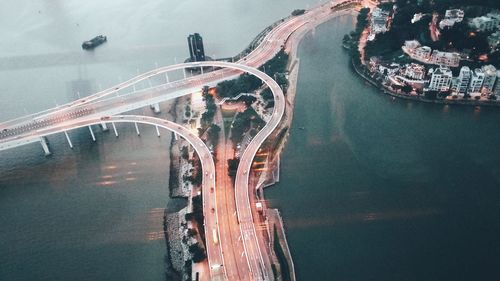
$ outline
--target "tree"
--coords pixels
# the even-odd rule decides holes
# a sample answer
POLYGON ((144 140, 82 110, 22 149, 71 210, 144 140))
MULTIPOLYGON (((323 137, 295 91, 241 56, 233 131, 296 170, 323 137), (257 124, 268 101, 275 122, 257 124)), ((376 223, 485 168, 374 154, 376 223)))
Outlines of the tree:
POLYGON ((190 237, 194 237, 198 233, 195 229, 189 228, 187 231, 187 235, 190 237))
POLYGON ((409 85, 406 85, 402 87, 401 90, 407 94, 409 94, 413 89, 413 87, 409 85))
POLYGON ((181 157, 186 160, 188 160, 189 156, 188 146, 187 148, 187 146, 183 146, 181 149, 181 157))
POLYGON ((199 244, 200 243, 196 243, 189 246, 189 251, 193 256, 193 261, 195 262, 199 262, 203 261, 206 257, 205 251, 203 250, 199 244))
POLYGON ((436 91, 427 91, 425 92, 425 96, 428 100, 429 99, 433 100, 436 99, 438 92, 436 91))
POLYGON ((228 172, 229 176, 234 177, 236 174, 237 169, 239 165, 239 159, 237 158, 233 158, 235 159, 229 159, 228 162, 228 172))
POLYGON ((214 124, 211 124, 208 130, 208 138, 210 142, 211 143, 215 146, 214 147, 218 144, 219 137, 221 129, 218 125, 214 124))

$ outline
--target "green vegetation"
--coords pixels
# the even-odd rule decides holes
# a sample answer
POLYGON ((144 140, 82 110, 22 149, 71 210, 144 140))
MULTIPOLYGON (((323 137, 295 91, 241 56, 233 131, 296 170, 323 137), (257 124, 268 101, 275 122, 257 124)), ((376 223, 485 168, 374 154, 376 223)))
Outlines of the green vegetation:
POLYGON ((279 242, 279 237, 277 231, 276 225, 273 225, 274 231, 274 239, 273 248, 276 255, 280 264, 281 270, 281 274, 284 281, 289 281, 291 280, 289 272, 289 265, 286 258, 285 254, 279 242))
POLYGON ((286 71, 286 67, 288 63, 289 55, 283 50, 285 49, 281 49, 275 56, 264 64, 258 69, 264 72, 268 75, 272 77, 277 73, 285 73, 286 71))
POLYGON ((235 177, 239 163, 239 159, 237 158, 233 158, 235 159, 229 159, 228 162, 228 175, 233 178, 235 177))
POLYGON ((214 124, 211 124, 208 130, 208 139, 213 146, 215 147, 218 143, 220 133, 221 129, 218 125, 214 124))
POLYGON ((356 64, 360 65, 360 54, 358 49, 358 45, 359 39, 364 29, 368 23, 368 16, 370 9, 368 8, 362 8, 359 13, 357 17, 357 21, 355 30, 349 33, 349 35, 345 35, 343 39, 343 46, 348 49, 349 49, 351 58, 353 59, 356 64))
MULTIPOLYGON (((468 20, 474 17, 483 15, 490 11, 495 7, 500 8, 499 2, 495 0, 487 0, 483 1, 471 0, 442 0, 438 1, 424 0, 397 0, 395 4, 398 6, 397 11, 394 15, 392 24, 390 30, 385 33, 377 34, 375 41, 368 41, 365 49, 367 58, 374 56, 380 56, 385 59, 394 59, 402 54, 401 48, 406 40, 417 40, 423 45, 443 51, 455 51, 470 50, 472 59, 476 60, 478 56, 489 52, 487 37, 490 33, 478 32, 474 32, 467 24, 468 20), (465 17, 463 22, 455 24, 452 28, 448 29, 442 30, 440 40, 435 42, 430 38, 429 25, 432 19, 432 13, 436 12, 443 15, 447 9, 457 8, 464 9, 465 17), (419 21, 412 25, 411 20, 416 13, 422 13, 426 15, 419 21)), ((497 62, 498 55, 494 55, 490 59, 489 63, 493 63, 497 62)))
POLYGON ((202 123, 202 127, 204 127, 204 128, 203 132, 213 121, 217 108, 213 96, 208 93, 208 87, 204 87, 202 92, 203 100, 204 100, 206 104, 205 106, 206 110, 202 115, 201 119, 202 123))
POLYGON ((185 220, 187 221, 194 220, 197 224, 199 230, 200 230, 199 234, 205 242, 204 231, 204 217, 203 212, 202 197, 201 195, 197 195, 192 198, 192 202, 193 210, 191 213, 187 213, 185 216, 185 220))
MULTIPOLYGON (((217 92, 220 97, 235 97, 241 93, 250 93, 255 91, 262 85, 262 81, 257 77, 246 73, 241 75, 236 79, 220 82, 217 86, 217 92)), ((279 85, 288 85, 284 75, 288 61, 289 56, 285 52, 283 48, 277 55, 268 61, 262 66, 258 69, 264 72, 268 75, 276 79, 279 85)))
POLYGON ((245 132, 252 128, 256 128, 261 126, 265 124, 265 123, 258 115, 253 108, 249 107, 245 111, 238 114, 235 119, 232 125, 231 137, 230 137, 233 143, 239 143, 242 139, 245 132))
POLYGON ((181 156, 184 160, 188 160, 189 158, 189 151, 187 146, 183 146, 181 149, 181 156))
POLYGON ((199 243, 196 243, 189 246, 189 251, 193 256, 193 261, 195 262, 199 262, 203 261, 206 257, 206 254, 204 250, 200 245, 199 243))
POLYGON ((193 236, 197 235, 198 232, 194 229, 189 228, 187 231, 187 235, 190 237, 195 237, 193 236))
POLYGON ((249 93, 253 92, 260 87, 262 83, 260 79, 252 75, 246 73, 241 75, 236 79, 220 82, 217 86, 217 92, 219 96, 223 98, 226 97, 235 97, 241 93, 249 93))
POLYGON ((202 178, 201 163, 197 155, 198 154, 194 154, 193 159, 188 161, 193 165, 194 169, 192 170, 192 174, 189 176, 184 176, 183 179, 184 181, 188 180, 189 181, 194 185, 200 185, 202 182, 202 178))

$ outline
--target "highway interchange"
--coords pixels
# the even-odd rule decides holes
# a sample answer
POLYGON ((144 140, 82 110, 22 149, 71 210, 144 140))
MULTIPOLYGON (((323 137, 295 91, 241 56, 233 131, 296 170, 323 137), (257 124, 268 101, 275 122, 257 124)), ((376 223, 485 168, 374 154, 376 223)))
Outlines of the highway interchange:
POLYGON ((290 18, 277 26, 267 34, 258 47, 235 64, 215 61, 173 65, 154 69, 108 89, 92 95, 58 107, 5 122, 0 124, 0 151, 39 141, 41 137, 99 123, 121 122, 144 123, 171 130, 182 136, 192 144, 200 158, 204 175, 202 184, 208 259, 210 271, 210 280, 235 280, 232 276, 238 276, 238 280, 274 280, 267 252, 261 245, 255 226, 250 198, 253 194, 248 185, 251 165, 254 157, 261 145, 280 123, 285 109, 285 100, 282 90, 272 78, 255 68, 260 66, 273 57, 280 51, 291 34, 301 28, 309 28, 311 23, 320 22, 332 16, 330 7, 338 2, 330 2, 309 10, 306 14, 290 18), (222 221, 224 217, 232 215, 225 212, 217 205, 215 167, 214 162, 208 149, 202 141, 183 127, 171 122, 151 117, 125 115, 113 116, 135 109, 195 92, 205 85, 215 86, 218 82, 236 77, 243 72, 247 72, 258 77, 271 88, 275 101, 272 117, 257 135, 253 139, 242 154, 236 176, 235 189, 235 199, 238 227, 227 224, 222 228, 218 221, 222 221), (207 66, 224 68, 171 82, 168 79, 168 72, 181 69, 207 66), (166 75, 166 84, 126 94, 124 89, 130 89, 134 84, 161 75, 166 75), (227 251, 232 245, 220 245, 228 241, 241 241, 245 253, 239 258, 227 251), (213 230, 217 231, 219 238, 217 242, 211 239, 213 230), (233 275, 228 276, 228 272, 237 272, 233 275), (231 258, 234 262, 225 262, 231 258))

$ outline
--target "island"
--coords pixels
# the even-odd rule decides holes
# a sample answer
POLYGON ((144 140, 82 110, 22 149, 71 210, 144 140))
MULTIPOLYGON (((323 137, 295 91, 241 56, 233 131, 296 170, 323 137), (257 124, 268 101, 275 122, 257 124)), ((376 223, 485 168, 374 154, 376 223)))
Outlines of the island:
POLYGON ((423 0, 407 1, 398 0, 394 1, 382 1, 360 9, 355 30, 344 36, 343 47, 349 50, 352 60, 353 69, 364 79, 385 93, 400 98, 436 103, 474 105, 487 105, 498 106, 500 94, 500 44, 500 14, 498 2, 486 0, 482 1, 465 0, 461 1, 433 1, 423 0))

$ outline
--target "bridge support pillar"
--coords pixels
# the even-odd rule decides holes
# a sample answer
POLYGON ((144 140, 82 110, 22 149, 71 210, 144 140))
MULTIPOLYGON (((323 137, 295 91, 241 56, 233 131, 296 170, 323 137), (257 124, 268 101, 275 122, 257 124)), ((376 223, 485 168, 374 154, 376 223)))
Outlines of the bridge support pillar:
POLYGON ((203 67, 200 67, 201 71, 202 76, 204 74, 204 70, 203 67))
POLYGON ((158 126, 154 126, 156 127, 156 132, 158 137, 160 137, 160 133, 159 128, 158 126))
POLYGON ((73 145, 70 138, 68 133, 66 132, 68 131, 64 131, 64 133, 68 142, 69 145, 71 149, 73 149, 73 145))
POLYGON ((101 125, 102 131, 108 131, 109 130, 106 123, 104 122, 102 122, 101 125))
POLYGON ((40 137, 40 139, 39 140, 42 146, 43 150, 45 154, 45 156, 47 156, 51 155, 51 153, 48 146, 48 142, 46 137, 40 137))
POLYGON ((136 92, 136 88, 135 84, 131 85, 133 86, 133 92, 136 92))
POLYGON ((140 133, 137 122, 134 122, 135 127, 137 135, 140 136, 140 133))
POLYGON ((94 133, 91 126, 88 126, 93 142, 94 141, 95 143, 96 139, 94 133))
POLYGON ((170 83, 168 73, 165 73, 165 75, 167 83, 170 83))
POLYGON ((174 136, 175 140, 178 140, 179 138, 178 134, 174 132, 174 136))
POLYGON ((183 71, 184 79, 188 78, 187 77, 186 71, 184 67, 183 71))
POLYGON ((159 103, 156 103, 151 105, 154 112, 155 113, 157 114, 161 112, 161 111, 159 103))
POLYGON ((114 122, 111 122, 114 132, 116 137, 118 137, 118 133, 114 122))

